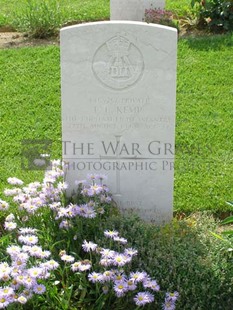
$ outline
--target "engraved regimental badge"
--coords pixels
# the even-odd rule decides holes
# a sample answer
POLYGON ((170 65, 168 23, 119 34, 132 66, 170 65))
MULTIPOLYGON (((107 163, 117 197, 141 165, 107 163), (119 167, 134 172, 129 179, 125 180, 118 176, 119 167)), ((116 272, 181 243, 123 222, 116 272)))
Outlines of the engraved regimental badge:
POLYGON ((94 56, 93 61, 92 67, 95 77, 104 85, 113 89, 120 90, 125 89, 133 85, 138 82, 141 77, 143 73, 144 68, 144 64, 142 55, 139 49, 131 42, 123 36, 117 35, 106 42, 98 48, 94 56))

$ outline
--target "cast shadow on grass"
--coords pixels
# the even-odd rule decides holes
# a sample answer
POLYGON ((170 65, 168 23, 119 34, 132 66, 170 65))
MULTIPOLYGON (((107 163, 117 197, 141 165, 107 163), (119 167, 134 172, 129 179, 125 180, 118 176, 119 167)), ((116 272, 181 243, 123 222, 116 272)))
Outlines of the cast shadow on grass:
POLYGON ((192 49, 200 51, 216 51, 221 50, 227 47, 233 47, 233 34, 229 33, 230 34, 223 34, 195 37, 180 39, 186 41, 188 46, 192 49))
MULTIPOLYGON (((126 237, 133 247, 137 248, 139 252, 137 257, 133 261, 133 270, 144 270, 157 280, 161 287, 162 291, 168 291, 172 292, 176 290, 180 293, 180 297, 176 310, 228 310, 232 309, 233 296, 231 291, 232 283, 233 269, 227 249, 225 245, 211 235, 210 230, 217 228, 213 217, 201 213, 196 219, 194 216, 181 220, 174 219, 172 224, 160 228, 153 225, 145 224, 136 217, 132 216, 121 219, 118 217, 110 219, 109 227, 119 230, 121 234, 126 237)), ((158 306, 163 300, 158 292, 158 306)), ((149 306, 145 309, 154 309, 149 306)), ((126 309, 131 309, 130 306, 126 309)))

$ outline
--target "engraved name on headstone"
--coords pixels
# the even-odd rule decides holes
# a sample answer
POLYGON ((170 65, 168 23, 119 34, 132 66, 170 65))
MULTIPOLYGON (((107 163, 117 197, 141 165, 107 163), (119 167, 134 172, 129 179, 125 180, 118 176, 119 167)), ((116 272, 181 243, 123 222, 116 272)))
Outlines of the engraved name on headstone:
POLYGON ((61 29, 62 132, 63 158, 69 165, 67 180, 71 186, 70 190, 75 187, 75 181, 85 178, 88 173, 104 174, 108 176, 107 182, 113 195, 114 199, 122 210, 135 210, 143 219, 159 223, 168 222, 172 219, 173 198, 174 144, 176 85, 176 71, 177 31, 173 28, 138 22, 111 21, 91 23, 61 29))

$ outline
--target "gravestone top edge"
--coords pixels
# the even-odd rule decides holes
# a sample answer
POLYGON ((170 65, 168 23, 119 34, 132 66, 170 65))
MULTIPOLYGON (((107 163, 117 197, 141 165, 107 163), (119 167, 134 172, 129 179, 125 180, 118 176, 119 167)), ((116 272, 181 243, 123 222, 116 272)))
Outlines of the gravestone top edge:
POLYGON ((177 29, 175 28, 162 25, 158 24, 141 22, 139 21, 131 21, 123 20, 117 21, 119 20, 115 20, 113 21, 103 21, 86 23, 80 24, 64 27, 60 29, 60 33, 62 33, 70 30, 79 29, 83 27, 90 26, 97 26, 116 25, 131 25, 153 28, 162 29, 160 30, 165 30, 173 32, 177 34, 177 29))

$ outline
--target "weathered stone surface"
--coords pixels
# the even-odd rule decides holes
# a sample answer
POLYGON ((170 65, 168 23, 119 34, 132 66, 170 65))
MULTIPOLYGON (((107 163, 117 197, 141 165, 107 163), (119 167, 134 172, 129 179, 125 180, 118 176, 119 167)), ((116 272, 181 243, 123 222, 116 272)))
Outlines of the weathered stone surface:
POLYGON ((67 174, 67 181, 74 187, 74 180, 83 179, 89 173, 104 174, 108 176, 108 184, 116 201, 122 210, 134 210, 143 218, 157 223, 168 222, 172 217, 173 200, 174 146, 176 88, 176 69, 177 33, 175 29, 162 26, 137 22, 116 22, 101 22, 69 27, 61 30, 62 108, 62 126, 63 156, 64 160, 69 162, 69 170, 67 174))

